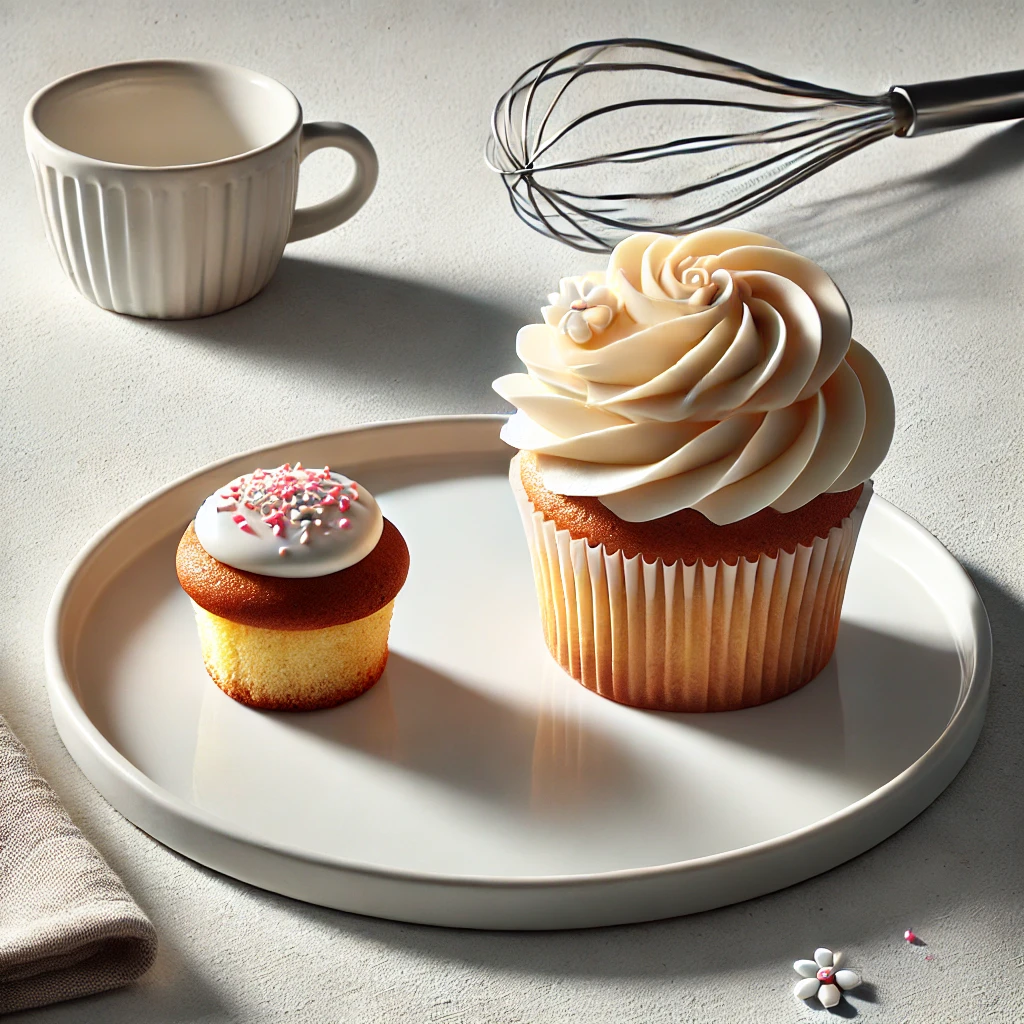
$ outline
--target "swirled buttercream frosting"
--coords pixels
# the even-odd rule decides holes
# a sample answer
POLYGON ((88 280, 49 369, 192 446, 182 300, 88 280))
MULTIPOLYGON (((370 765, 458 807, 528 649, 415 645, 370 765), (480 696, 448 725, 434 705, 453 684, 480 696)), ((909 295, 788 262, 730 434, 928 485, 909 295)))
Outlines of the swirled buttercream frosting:
POLYGON ((894 430, 894 404, 887 378, 874 357, 853 338, 849 305, 824 270, 764 235, 714 227, 681 237, 647 233, 627 237, 612 253, 607 271, 564 280, 542 311, 545 322, 520 329, 516 351, 528 370, 495 380, 494 389, 518 409, 502 429, 502 438, 514 447, 535 452, 544 486, 563 495, 596 497, 623 521, 648 521, 690 507, 722 526, 770 507, 780 512, 794 511, 822 493, 848 490, 865 481, 885 458, 894 430))
POLYGON ((377 545, 383 530, 383 516, 373 496, 352 480, 327 468, 305 468, 298 462, 269 469, 259 469, 235 479, 206 499, 195 516, 195 532, 200 544, 214 558, 237 569, 268 576, 299 578, 324 576, 352 566, 367 556, 377 545))

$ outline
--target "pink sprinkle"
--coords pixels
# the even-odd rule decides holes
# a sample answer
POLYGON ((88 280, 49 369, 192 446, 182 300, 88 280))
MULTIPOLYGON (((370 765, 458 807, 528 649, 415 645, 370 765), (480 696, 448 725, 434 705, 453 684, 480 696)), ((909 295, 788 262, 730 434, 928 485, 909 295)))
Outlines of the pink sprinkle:
POLYGON ((912 944, 916 943, 917 939, 916 935, 911 929, 907 929, 904 934, 904 937, 907 942, 912 944))
POLYGON ((351 524, 349 519, 345 518, 341 518, 338 522, 338 528, 342 529, 346 529, 350 528, 351 524))
POLYGON ((243 532, 245 532, 256 535, 250 526, 244 522, 239 524, 239 529, 243 532))
POLYGON ((273 525, 273 531, 274 535, 279 537, 283 535, 284 531, 283 525, 278 524, 273 525))
POLYGON ((338 501, 339 509, 343 512, 347 511, 350 507, 351 503, 350 499, 346 496, 343 495, 338 501))
POLYGON ((341 485, 336 485, 330 489, 329 494, 335 497, 340 496, 342 489, 341 485))
POLYGON ((930 961, 934 960, 934 955, 930 954, 926 955, 924 959, 927 961, 930 961))
POLYGON ((325 507, 330 505, 335 504, 335 499, 329 495, 321 501, 321 505, 325 507))
POLYGON ((245 515, 239 513, 231 517, 234 523, 241 523, 245 522, 245 515))
POLYGON ((279 548, 279 556, 285 556, 288 552, 288 548, 283 546, 279 548))

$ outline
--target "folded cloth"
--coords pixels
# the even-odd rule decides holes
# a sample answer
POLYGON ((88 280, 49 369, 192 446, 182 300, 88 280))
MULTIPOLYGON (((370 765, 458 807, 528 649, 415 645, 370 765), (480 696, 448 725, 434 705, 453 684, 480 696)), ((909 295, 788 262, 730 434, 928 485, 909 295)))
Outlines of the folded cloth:
POLYGON ((156 955, 156 936, 152 924, 130 896, 119 879, 73 823, 19 741, 0 716, 0 1014, 106 991, 133 981, 150 967, 156 955))

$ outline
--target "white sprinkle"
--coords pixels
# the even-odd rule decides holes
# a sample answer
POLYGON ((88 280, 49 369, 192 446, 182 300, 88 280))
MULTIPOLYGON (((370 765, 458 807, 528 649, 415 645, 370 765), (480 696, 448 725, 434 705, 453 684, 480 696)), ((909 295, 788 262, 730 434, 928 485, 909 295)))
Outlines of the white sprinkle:
POLYGON ((237 504, 233 502, 226 504, 217 506, 217 512, 231 512, 237 510, 237 504))
POLYGON ((308 532, 303 532, 300 537, 300 543, 305 545, 309 543, 309 536, 308 532))

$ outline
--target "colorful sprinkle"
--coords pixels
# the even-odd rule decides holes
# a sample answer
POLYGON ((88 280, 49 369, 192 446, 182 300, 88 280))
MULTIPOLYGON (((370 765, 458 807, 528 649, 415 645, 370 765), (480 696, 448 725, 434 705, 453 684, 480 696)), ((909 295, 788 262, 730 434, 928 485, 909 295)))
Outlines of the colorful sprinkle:
POLYGON ((299 461, 294 466, 287 464, 271 470, 260 469, 232 484, 220 495, 226 502, 217 506, 218 512, 233 513, 232 519, 244 532, 255 533, 238 506, 257 513, 276 538, 286 538, 289 525, 300 530, 299 542, 309 545, 311 529, 350 528, 350 521, 343 517, 333 523, 326 518, 325 510, 334 507, 340 512, 346 512, 358 498, 358 487, 353 483, 341 484, 332 476, 328 466, 321 469, 305 469, 299 461))

